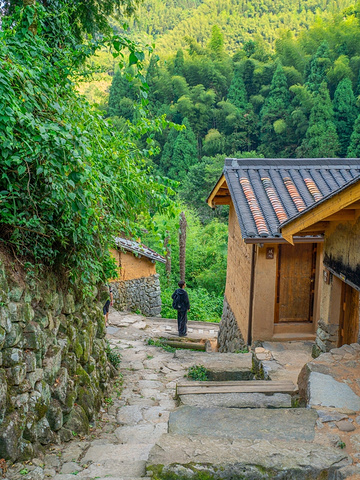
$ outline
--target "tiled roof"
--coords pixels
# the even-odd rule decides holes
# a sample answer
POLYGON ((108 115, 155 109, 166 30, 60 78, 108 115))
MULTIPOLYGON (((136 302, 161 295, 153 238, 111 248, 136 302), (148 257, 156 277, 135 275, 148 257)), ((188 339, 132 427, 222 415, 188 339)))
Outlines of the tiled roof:
POLYGON ((118 237, 116 237, 115 240, 117 246, 123 249, 131 252, 135 254, 140 256, 144 256, 152 260, 161 262, 162 263, 166 263, 165 258, 146 246, 137 242, 130 240, 118 237))
POLYGON ((224 174, 238 218, 243 239, 278 239, 282 237, 278 227, 309 207, 340 189, 360 175, 360 159, 233 159, 229 158, 225 160, 224 174))

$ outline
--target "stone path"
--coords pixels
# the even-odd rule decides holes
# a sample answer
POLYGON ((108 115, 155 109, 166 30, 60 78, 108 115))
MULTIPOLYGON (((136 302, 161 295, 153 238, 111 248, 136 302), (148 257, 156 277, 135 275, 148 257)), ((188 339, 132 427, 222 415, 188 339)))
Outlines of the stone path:
MULTIPOLYGON (((114 382, 113 390, 106 399, 99 419, 87 437, 76 437, 66 444, 53 446, 30 463, 15 464, 6 475, 7 480, 43 480, 49 478, 56 480, 73 480, 74 476, 86 480, 137 480, 163 469, 176 477, 197 479, 197 472, 214 473, 211 469, 217 468, 224 472, 219 478, 247 478, 255 480, 268 478, 266 471, 275 472, 273 479, 316 479, 325 468, 331 470, 329 476, 320 478, 360 480, 360 472, 347 455, 347 447, 352 444, 352 459, 356 462, 356 447, 360 451, 360 417, 350 418, 348 414, 343 417, 355 424, 355 431, 351 432, 351 443, 347 432, 335 432, 327 424, 327 410, 322 407, 322 417, 317 418, 315 411, 298 409, 292 410, 205 408, 183 406, 178 409, 175 399, 176 382, 182 382, 189 366, 202 364, 208 367, 229 370, 248 370, 251 366, 251 354, 217 354, 187 351, 170 352, 147 344, 149 338, 175 334, 176 323, 162 319, 147 319, 139 315, 114 312, 110 316, 111 325, 107 329, 108 339, 113 350, 121 354, 121 374, 114 382), (241 431, 241 435, 224 435, 226 428, 241 431), (201 435, 202 425, 201 418, 206 419, 206 435, 201 435), (340 440, 347 444, 345 449, 336 447, 340 440)), ((274 363, 268 367, 269 376, 277 374, 280 379, 294 377, 293 360, 289 346, 266 345, 265 352, 270 352, 268 361, 274 363), (285 374, 287 366, 291 372, 289 377, 285 374)), ((195 322, 191 336, 195 338, 216 337, 218 325, 195 322)), ((308 355, 301 348, 299 355, 308 355)))

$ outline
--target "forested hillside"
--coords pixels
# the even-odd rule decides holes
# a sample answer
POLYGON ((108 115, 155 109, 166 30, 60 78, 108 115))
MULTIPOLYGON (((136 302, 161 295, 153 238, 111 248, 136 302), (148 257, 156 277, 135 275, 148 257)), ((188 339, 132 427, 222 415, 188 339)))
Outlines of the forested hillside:
MULTIPOLYGON (((163 115, 183 128, 153 135, 159 150, 152 158, 152 165, 159 174, 179 182, 177 187, 178 199, 186 205, 191 219, 193 215, 202 222, 204 230, 221 223, 227 216, 226 206, 213 212, 206 204, 206 199, 221 173, 225 157, 288 157, 292 158, 311 157, 360 157, 359 77, 360 61, 360 37, 359 8, 350 8, 326 20, 318 21, 311 27, 300 32, 297 37, 288 30, 283 32, 275 42, 275 49, 272 54, 263 41, 254 37, 246 42, 231 55, 228 50, 224 31, 216 25, 207 28, 211 36, 205 44, 188 38, 188 47, 179 50, 165 59, 154 54, 147 70, 146 80, 148 85, 148 107, 153 116, 163 115)), ((187 279, 192 286, 220 295, 225 285, 224 251, 222 239, 225 232, 218 229, 203 245, 201 231, 197 230, 197 248, 189 250, 188 263, 202 268, 188 268, 187 279), (210 245, 214 245, 213 262, 206 261, 210 245)), ((116 70, 111 86, 107 112, 120 132, 126 130, 127 122, 135 121, 136 85, 127 83, 124 73, 116 70)), ((166 238, 166 227, 159 226, 160 237, 166 238)), ((177 250, 176 230, 172 234, 172 244, 177 250)), ((173 282, 179 273, 175 263, 173 282)))
POLYGON ((186 45, 187 37, 191 37, 202 46, 206 46, 210 38, 211 26, 218 25, 224 37, 224 43, 228 52, 234 52, 250 40, 254 40, 254 36, 261 38, 272 48, 279 33, 278 29, 289 29, 295 34, 313 24, 316 17, 319 16, 324 19, 329 19, 333 13, 339 12, 351 4, 351 0, 255 0, 172 0, 165 2, 158 0, 145 0, 140 6, 137 13, 137 22, 132 22, 132 28, 138 32, 145 33, 156 42, 156 52, 163 56, 186 45))

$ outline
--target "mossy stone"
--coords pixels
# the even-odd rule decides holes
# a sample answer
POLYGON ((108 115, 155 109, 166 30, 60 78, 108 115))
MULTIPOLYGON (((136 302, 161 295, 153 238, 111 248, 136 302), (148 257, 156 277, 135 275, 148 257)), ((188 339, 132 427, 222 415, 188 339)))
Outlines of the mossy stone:
POLYGON ((0 426, 0 458, 4 458, 6 460, 16 461, 19 457, 21 452, 19 439, 21 438, 22 434, 22 422, 20 416, 18 412, 13 412, 5 418, 4 422, 0 426))
POLYGON ((76 403, 80 405, 84 410, 86 414, 89 421, 93 420, 95 415, 96 410, 95 409, 95 397, 93 392, 91 388, 88 388, 82 386, 78 388, 78 395, 76 401, 76 403))
POLYGON ((75 377, 76 381, 77 384, 83 386, 90 387, 91 385, 91 379, 89 375, 84 369, 81 365, 77 365, 75 377))
POLYGON ((75 405, 69 415, 65 425, 64 426, 71 431, 77 434, 89 434, 89 421, 87 416, 83 408, 79 405, 75 405))
POLYGON ((54 399, 52 399, 49 406, 47 413, 47 417, 50 427, 53 431, 57 431, 61 429, 63 425, 63 414, 61 406, 59 401, 54 399))
POLYGON ((5 342, 6 332, 4 328, 0 326, 0 349, 2 349, 5 342))
POLYGON ((18 323, 12 323, 10 332, 6 334, 5 340, 3 345, 5 349, 6 348, 12 347, 22 343, 24 339, 23 333, 23 329, 22 329, 20 324, 18 323))

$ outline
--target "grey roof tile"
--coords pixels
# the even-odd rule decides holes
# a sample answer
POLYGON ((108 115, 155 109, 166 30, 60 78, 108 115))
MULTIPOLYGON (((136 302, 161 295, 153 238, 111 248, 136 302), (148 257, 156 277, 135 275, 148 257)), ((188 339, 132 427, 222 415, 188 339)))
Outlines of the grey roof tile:
POLYGON ((153 250, 146 246, 135 241, 119 237, 116 237, 115 240, 116 245, 122 249, 129 251, 137 255, 146 257, 152 260, 161 262, 162 263, 166 263, 166 259, 162 256, 153 250))
POLYGON ((341 189, 360 175, 360 159, 239 159, 227 158, 225 162, 224 173, 237 215, 243 239, 251 239, 274 238, 275 242, 281 235, 279 231, 279 225, 287 222, 294 217, 301 215, 301 211, 307 210, 317 202, 341 189))

